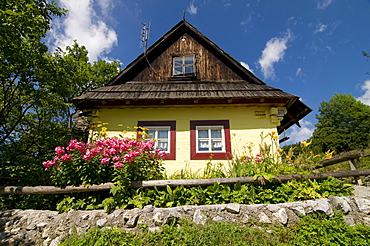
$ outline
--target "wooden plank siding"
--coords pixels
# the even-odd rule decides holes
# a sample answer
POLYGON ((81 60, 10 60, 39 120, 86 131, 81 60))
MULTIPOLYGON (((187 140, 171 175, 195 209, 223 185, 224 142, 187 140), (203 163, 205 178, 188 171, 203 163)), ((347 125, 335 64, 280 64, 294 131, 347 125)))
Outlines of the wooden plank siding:
POLYGON ((173 78, 172 74, 173 60, 173 56, 195 55, 196 79, 202 81, 239 81, 243 79, 239 76, 202 45, 189 35, 186 34, 182 36, 169 47, 151 63, 151 66, 148 65, 144 70, 131 80, 134 81, 149 81, 147 82, 157 81, 161 82, 170 80, 173 78), (181 41, 184 36, 185 40, 181 41))

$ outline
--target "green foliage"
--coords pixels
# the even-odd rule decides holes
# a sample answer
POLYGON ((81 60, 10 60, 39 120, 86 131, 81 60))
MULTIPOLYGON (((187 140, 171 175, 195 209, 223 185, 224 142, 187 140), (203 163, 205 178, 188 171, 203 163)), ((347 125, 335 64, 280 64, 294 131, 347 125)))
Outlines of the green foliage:
POLYGON ((266 185, 256 184, 240 184, 239 182, 231 185, 223 185, 216 183, 210 186, 184 187, 183 185, 171 188, 170 186, 149 188, 129 189, 118 185, 111 191, 114 197, 106 199, 103 203, 106 209, 111 210, 121 208, 129 208, 136 207, 141 208, 147 205, 151 204, 156 207, 173 207, 187 205, 204 205, 229 203, 252 204, 272 204, 290 202, 334 196, 342 196, 351 195, 352 189, 344 189, 343 185, 335 179, 330 177, 329 179, 319 181, 313 180, 294 180, 283 183, 267 183, 266 185))
POLYGON ((32 159, 42 155, 40 151, 45 146, 45 142, 50 136, 61 137, 59 128, 53 124, 43 125, 38 119, 45 114, 37 109, 44 106, 44 101, 49 96, 43 84, 38 81, 37 76, 47 63, 44 56, 47 50, 46 46, 42 41, 50 27, 51 17, 64 15, 64 10, 45 0, 30 0, 24 1, 11 0, 0 2, 0 90, 0 170, 1 176, 12 177, 16 176, 26 180, 40 173, 40 168, 30 167, 32 159), (24 167, 30 168, 34 175, 27 175, 24 167), (36 136, 32 133, 42 130, 46 134, 36 136))
POLYGON ((320 114, 316 116, 319 122, 316 126, 316 128, 313 134, 313 144, 319 151, 324 152, 328 150, 333 150, 337 153, 357 149, 366 148, 369 146, 370 134, 370 106, 364 104, 357 100, 350 94, 335 94, 329 102, 322 102, 319 110, 320 114))
POLYGON ((350 245, 369 245, 370 241, 370 227, 362 225, 351 226, 343 221, 343 215, 339 214, 335 216, 329 217, 323 214, 312 214, 303 218, 298 225, 291 227, 289 233, 288 240, 294 242, 294 245, 332 245, 334 246, 341 245, 345 246, 350 245))
POLYGON ((87 49, 75 43, 64 52, 59 49, 53 54, 47 52, 47 47, 42 40, 49 29, 52 18, 62 16, 66 11, 60 8, 53 2, 42 0, 28 0, 24 1, 8 0, 0 3, 0 125, 0 174, 2 185, 34 185, 47 184, 49 180, 42 167, 39 163, 46 159, 53 149, 57 146, 66 144, 73 137, 84 137, 73 125, 72 119, 75 109, 71 103, 70 99, 88 90, 104 84, 118 73, 119 62, 110 63, 103 61, 89 63, 87 56, 87 49))
POLYGON ((63 197, 63 195, 54 194, 52 195, 46 195, 34 194, 30 195, 14 194, 7 195, 0 195, 0 210, 21 209, 33 209, 56 210, 57 205, 63 197))
POLYGON ((286 227, 275 225, 259 225, 257 228, 252 225, 241 225, 209 221, 205 226, 200 226, 185 220, 181 220, 179 224, 165 225, 161 227, 162 232, 149 232, 146 228, 134 233, 127 233, 123 230, 119 229, 91 229, 84 235, 73 235, 63 241, 61 245, 75 246, 82 245, 87 246, 92 245, 96 246, 111 245, 154 245, 158 246, 163 245, 230 245, 295 245, 299 246, 314 245, 349 245, 364 246, 370 244, 370 227, 361 225, 351 226, 344 222, 341 214, 330 217, 319 214, 313 214, 308 216, 303 217, 299 223, 291 227, 286 227))
POLYGON ((91 210, 100 209, 104 206, 100 203, 102 202, 99 196, 94 195, 90 195, 90 196, 82 198, 78 198, 75 196, 65 196, 63 200, 60 201, 57 205, 56 209, 60 212, 66 212, 73 209, 76 210, 91 210))

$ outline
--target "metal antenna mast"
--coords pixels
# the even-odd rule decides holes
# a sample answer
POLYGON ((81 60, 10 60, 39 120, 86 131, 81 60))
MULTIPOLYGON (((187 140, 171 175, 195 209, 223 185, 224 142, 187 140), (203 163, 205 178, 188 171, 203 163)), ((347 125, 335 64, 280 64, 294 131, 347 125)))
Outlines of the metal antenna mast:
POLYGON ((142 24, 140 38, 140 44, 142 47, 144 52, 143 53, 144 56, 146 61, 147 61, 148 65, 153 71, 154 73, 158 73, 156 71, 151 65, 148 59, 147 54, 147 48, 149 36, 150 25, 150 21, 149 20, 149 24, 143 23, 142 24))
POLYGON ((146 53, 148 40, 149 39, 149 35, 150 21, 149 24, 143 23, 142 24, 140 38, 140 44, 143 48, 145 54, 146 53))

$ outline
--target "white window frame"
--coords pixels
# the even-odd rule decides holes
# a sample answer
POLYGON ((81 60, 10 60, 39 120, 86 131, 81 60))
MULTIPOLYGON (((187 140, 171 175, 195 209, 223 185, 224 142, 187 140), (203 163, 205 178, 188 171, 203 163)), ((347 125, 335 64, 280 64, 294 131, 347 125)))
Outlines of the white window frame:
POLYGON ((173 59, 173 76, 182 76, 191 75, 195 74, 195 55, 188 55, 184 56, 174 56, 173 59), (185 64, 185 59, 188 57, 192 57, 192 63, 190 64, 185 64), (187 67, 193 67, 193 72, 191 73, 187 73, 185 72, 187 67), (181 58, 181 65, 179 66, 175 66, 175 60, 180 60, 181 58), (181 68, 181 73, 177 73, 176 75, 176 68, 181 68))
POLYGON ((224 126, 222 125, 213 125, 209 126, 196 126, 196 152, 199 153, 224 153, 226 152, 225 147, 225 139, 224 126), (214 150, 209 148, 212 146, 212 141, 221 141, 222 147, 222 149, 220 150, 214 150), (208 141, 208 150, 199 150, 199 144, 200 140, 204 141, 208 141), (221 129, 221 138, 213 138, 212 139, 211 130, 217 130, 221 129), (199 130, 208 130, 208 138, 199 138, 199 130))
POLYGON ((169 153, 170 153, 171 147, 171 127, 169 126, 143 126, 144 129, 148 129, 151 131, 155 131, 155 136, 153 136, 149 135, 149 131, 148 130, 144 130, 148 135, 149 138, 151 138, 155 139, 154 143, 154 149, 158 148, 158 146, 160 142, 164 142, 163 139, 159 139, 158 136, 158 130, 163 130, 163 129, 167 130, 167 134, 168 138, 166 139, 167 143, 167 150, 162 152, 169 153))

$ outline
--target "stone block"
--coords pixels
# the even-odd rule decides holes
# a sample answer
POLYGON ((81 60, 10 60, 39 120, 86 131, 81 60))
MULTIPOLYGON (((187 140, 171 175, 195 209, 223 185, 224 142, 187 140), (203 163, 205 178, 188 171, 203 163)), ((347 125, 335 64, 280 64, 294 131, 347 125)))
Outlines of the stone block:
POLYGON ((239 214, 240 210, 240 204, 234 203, 229 203, 231 204, 227 204, 226 209, 226 211, 230 212, 228 213, 239 214))
POLYGON ((193 217, 193 222, 199 225, 205 225, 207 221, 207 215, 203 214, 205 213, 199 209, 197 209, 194 214, 193 217))

